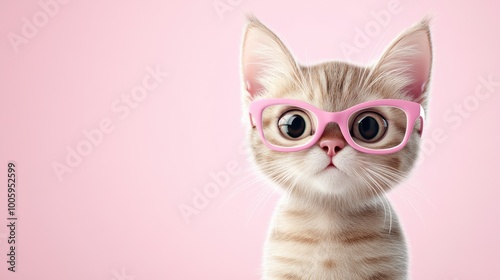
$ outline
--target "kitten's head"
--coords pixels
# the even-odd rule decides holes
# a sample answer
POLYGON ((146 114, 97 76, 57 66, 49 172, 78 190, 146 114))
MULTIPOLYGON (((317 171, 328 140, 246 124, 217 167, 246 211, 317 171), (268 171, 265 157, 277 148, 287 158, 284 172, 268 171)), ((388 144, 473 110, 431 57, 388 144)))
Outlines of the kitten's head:
MULTIPOLYGON (((258 130, 248 117, 248 109, 251 101, 267 98, 287 98, 306 102, 324 111, 338 112, 367 101, 382 99, 396 99, 418 102, 426 109, 428 97, 428 84, 430 76, 432 55, 428 22, 424 20, 406 31, 391 44, 375 65, 366 68, 343 62, 327 62, 311 66, 302 66, 297 63, 290 52, 276 35, 255 18, 250 17, 243 41, 242 52, 242 65, 244 120, 248 125, 248 137, 254 162, 263 173, 290 194, 303 198, 313 203, 331 203, 344 207, 348 207, 368 202, 394 186, 406 176, 416 161, 420 143, 419 131, 421 124, 418 120, 405 147, 398 152, 387 154, 373 154, 360 152, 349 145, 344 138, 337 124, 329 123, 318 141, 307 149, 291 152, 282 152, 268 148, 261 139, 258 130)), ((280 114, 261 121, 269 126, 279 126, 280 114)), ((275 135, 267 135, 276 138, 283 137, 277 129, 273 129, 275 135)), ((399 117, 387 120, 396 127, 399 117)))

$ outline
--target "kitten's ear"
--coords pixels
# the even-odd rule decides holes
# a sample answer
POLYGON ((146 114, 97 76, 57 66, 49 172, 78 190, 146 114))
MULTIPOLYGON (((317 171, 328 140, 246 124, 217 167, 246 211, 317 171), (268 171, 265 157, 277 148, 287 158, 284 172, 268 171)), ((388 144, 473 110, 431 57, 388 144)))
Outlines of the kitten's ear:
POLYGON ((276 83, 277 79, 287 78, 292 79, 297 76, 298 70, 298 66, 290 52, 276 35, 253 16, 248 16, 248 23, 243 40, 241 62, 243 84, 244 88, 244 92, 250 100, 264 91, 269 90, 273 83, 276 83))
POLYGON ((427 99, 427 87, 430 77, 432 58, 432 49, 430 37, 429 23, 429 19, 425 18, 419 23, 407 30, 396 39, 385 52, 373 70, 372 74, 376 80, 382 79, 391 81, 400 86, 402 91, 414 100, 423 104, 427 99))

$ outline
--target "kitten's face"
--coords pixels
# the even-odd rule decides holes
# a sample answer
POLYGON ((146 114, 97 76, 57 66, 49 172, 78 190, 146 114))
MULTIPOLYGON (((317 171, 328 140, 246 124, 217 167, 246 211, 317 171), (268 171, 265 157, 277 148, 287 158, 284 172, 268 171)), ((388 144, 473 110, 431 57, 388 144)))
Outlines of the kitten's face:
MULTIPOLYGON (((247 117, 248 106, 252 100, 264 98, 290 98, 306 102, 324 111, 335 112, 341 111, 363 102, 380 99, 400 99, 419 102, 425 106, 427 98, 427 84, 430 72, 431 52, 427 23, 423 22, 404 33, 386 52, 375 66, 366 68, 340 62, 328 62, 313 66, 299 66, 286 48, 274 34, 255 19, 250 19, 243 45, 244 110, 247 117)), ((366 202, 391 188, 406 176, 416 160, 420 139, 418 134, 419 122, 416 126, 407 144, 401 151, 390 154, 379 155, 364 153, 356 150, 347 144, 337 124, 330 123, 317 143, 307 149, 295 152, 279 152, 268 148, 262 141, 256 128, 249 125, 249 139, 254 161, 263 173, 291 194, 318 202, 334 201, 338 204, 349 205, 366 202), (336 143, 329 153, 327 146, 320 144, 328 139, 336 143)), ((389 121, 394 123, 401 122, 400 116, 393 116, 389 121)), ((276 121, 263 119, 263 123, 267 122, 271 125, 275 125, 276 121)), ((269 135, 277 138, 281 135, 269 135)))

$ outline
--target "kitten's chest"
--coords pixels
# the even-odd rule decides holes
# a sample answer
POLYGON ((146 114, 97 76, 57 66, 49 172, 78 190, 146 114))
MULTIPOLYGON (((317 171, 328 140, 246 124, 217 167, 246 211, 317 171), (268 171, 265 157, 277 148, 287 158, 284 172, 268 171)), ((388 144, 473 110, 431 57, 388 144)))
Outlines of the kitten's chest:
POLYGON ((290 207, 284 207, 274 215, 266 244, 264 263, 266 279, 368 279, 374 275, 387 275, 387 278, 372 278, 376 279, 405 279, 388 277, 392 275, 405 275, 401 272, 406 270, 406 250, 401 230, 394 215, 391 231, 389 231, 383 218, 384 214, 373 210, 351 216, 347 215, 342 216, 328 215, 290 207))

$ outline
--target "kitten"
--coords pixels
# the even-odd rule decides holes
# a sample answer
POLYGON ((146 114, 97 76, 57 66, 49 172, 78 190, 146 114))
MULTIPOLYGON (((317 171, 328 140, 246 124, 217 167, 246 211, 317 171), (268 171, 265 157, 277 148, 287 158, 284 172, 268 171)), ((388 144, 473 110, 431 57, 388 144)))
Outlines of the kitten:
POLYGON ((277 36, 254 17, 249 16, 242 47, 242 71, 244 118, 248 125, 248 137, 253 161, 261 172, 285 192, 275 211, 265 246, 263 265, 263 279, 338 279, 342 280, 371 279, 407 279, 408 258, 405 240, 400 224, 384 193, 394 187, 407 176, 415 163, 419 149, 421 132, 423 128, 423 111, 427 104, 432 55, 428 20, 423 20, 400 35, 388 48, 375 65, 364 67, 337 61, 308 66, 299 65, 277 36), (364 103, 380 99, 374 103, 364 103))

